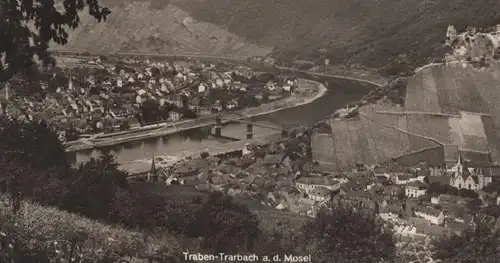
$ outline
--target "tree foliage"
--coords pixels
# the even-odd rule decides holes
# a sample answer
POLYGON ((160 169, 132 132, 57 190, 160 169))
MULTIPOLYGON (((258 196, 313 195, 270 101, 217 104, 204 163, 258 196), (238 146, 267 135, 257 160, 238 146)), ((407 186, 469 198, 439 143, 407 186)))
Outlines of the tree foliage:
POLYGON ((111 13, 109 9, 100 6, 98 0, 62 0, 62 5, 57 5, 55 0, 0 0, 0 37, 2 40, 0 46, 0 53, 3 57, 0 63, 0 81, 6 81, 14 75, 18 73, 27 73, 31 66, 35 64, 34 56, 37 56, 44 66, 54 65, 55 61, 50 55, 48 51, 49 43, 52 41, 63 46, 68 43, 68 31, 77 28, 80 22, 79 13, 87 7, 90 15, 94 17, 100 22, 105 19, 111 13))
POLYGON ((314 255, 316 262, 348 262, 357 263, 364 262, 368 263, 391 259, 395 256, 395 242, 393 238, 392 232, 383 226, 383 222, 374 213, 338 204, 340 205, 334 205, 329 209, 322 209, 314 220, 306 224, 302 230, 304 241, 305 252, 314 255))
POLYGON ((215 253, 224 252, 250 251, 253 247, 260 233, 259 226, 259 221, 256 216, 249 211, 246 206, 236 203, 230 196, 225 196, 219 193, 215 193, 210 195, 201 208, 195 214, 195 219, 190 229, 190 236, 203 238, 202 248, 215 253))
POLYGON ((434 258, 440 260, 444 263, 473 263, 477 262, 486 263, 490 263, 497 262, 500 257, 500 232, 494 231, 487 225, 480 224, 476 227, 467 229, 460 235, 455 234, 445 235, 435 241, 433 247, 434 258))

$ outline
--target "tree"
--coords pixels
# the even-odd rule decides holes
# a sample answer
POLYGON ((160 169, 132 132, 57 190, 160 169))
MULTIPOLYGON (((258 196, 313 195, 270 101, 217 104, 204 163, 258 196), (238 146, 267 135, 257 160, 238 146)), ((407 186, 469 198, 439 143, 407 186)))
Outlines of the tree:
POLYGON ((251 251, 255 243, 261 232, 258 226, 260 222, 255 215, 250 212, 246 206, 237 203, 229 196, 225 196, 220 193, 212 193, 200 209, 195 214, 195 219, 189 230, 190 237, 200 237, 203 239, 202 246, 205 250, 213 253, 226 252, 230 252, 251 251))
POLYGON ((446 192, 446 187, 440 183, 434 182, 428 185, 427 193, 430 195, 438 195, 445 194, 446 192))
POLYGON ((4 59, 0 63, 0 81, 6 81, 18 73, 26 73, 29 68, 36 63, 34 56, 38 57, 43 66, 51 66, 55 65, 55 61, 48 52, 49 42, 53 41, 58 44, 63 45, 67 44, 68 40, 68 29, 72 30, 79 26, 80 21, 78 13, 87 7, 90 15, 96 18, 98 22, 105 20, 107 16, 111 13, 109 9, 100 6, 98 0, 63 0, 62 8, 56 8, 56 3, 52 0, 43 1, 23 0, 16 1, 4 0, 0 0, 0 36, 2 40, 2 45, 0 45, 0 53, 5 55, 4 59), (34 25, 32 28, 30 24, 34 25))
POLYGON ((111 209, 115 197, 119 191, 128 189, 127 174, 119 169, 117 164, 113 157, 108 154, 97 159, 92 159, 87 163, 80 166, 68 181, 68 185, 62 194, 60 202, 60 206, 64 209, 73 212, 82 214, 95 219, 109 219, 111 209))
POLYGON ((465 189, 461 188, 463 189, 458 190, 458 195, 462 197, 473 198, 478 198, 478 194, 472 190, 468 189, 465 189))
POLYGON ((202 159, 205 159, 209 157, 210 155, 210 153, 209 153, 205 151, 201 153, 200 156, 202 159))
POLYGON ((474 213, 477 213, 479 210, 482 203, 481 199, 475 198, 471 200, 467 203, 467 208, 474 213))
POLYGON ((160 116, 160 106, 158 102, 155 100, 149 99, 142 103, 140 107, 143 118, 145 123, 149 123, 158 121, 160 116))
POLYGON ((361 262, 372 263, 393 259, 395 255, 395 243, 392 232, 383 226, 383 221, 373 213, 357 208, 348 207, 341 204, 335 204, 329 209, 324 208, 318 212, 317 217, 305 225, 302 230, 303 237, 302 244, 305 248, 305 252, 309 254, 315 255, 315 262, 349 262, 356 263, 361 262))
POLYGON ((491 263, 498 262, 498 258, 500 258, 500 232, 492 230, 489 226, 480 223, 477 227, 465 229, 461 235, 455 234, 444 235, 433 242, 432 250, 434 259, 442 260, 443 263, 473 263, 477 262, 486 263, 491 263))

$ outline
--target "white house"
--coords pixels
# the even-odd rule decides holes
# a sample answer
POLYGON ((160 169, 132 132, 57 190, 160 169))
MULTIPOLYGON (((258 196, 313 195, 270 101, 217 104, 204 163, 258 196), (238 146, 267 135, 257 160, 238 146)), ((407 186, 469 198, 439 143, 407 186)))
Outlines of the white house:
POLYGON ((251 149, 250 148, 250 143, 246 143, 243 148, 242 151, 242 155, 247 155, 252 153, 251 149))
POLYGON ((276 88, 276 87, 275 83, 274 83, 270 81, 266 84, 266 88, 270 91, 274 91, 276 88))
POLYGON ((430 207, 423 206, 419 206, 415 211, 415 215, 419 217, 423 218, 430 222, 431 224, 438 225, 442 225, 444 222, 444 218, 445 218, 443 210, 430 207))
POLYGON ((418 198, 418 197, 426 194, 427 190, 424 184, 418 181, 417 182, 413 182, 405 186, 405 194, 407 197, 414 198, 418 198))
POLYGON ((313 189, 308 193, 308 196, 311 200, 319 202, 321 202, 325 201, 329 198, 330 194, 330 190, 324 187, 321 187, 313 189))
POLYGON ((198 92, 201 93, 205 92, 206 91, 206 87, 202 82, 198 87, 198 92))
POLYGON ((222 79, 218 78, 215 80, 215 86, 219 88, 222 88, 224 85, 224 83, 222 79))
POLYGON ((335 190, 339 188, 341 184, 347 182, 347 179, 338 179, 323 177, 302 177, 297 180, 295 186, 301 191, 308 193, 313 190, 319 188, 325 188, 329 190, 335 190))
POLYGON ((400 185, 404 185, 413 182, 422 180, 417 177, 418 176, 411 174, 405 173, 403 174, 399 174, 394 177, 394 183, 400 185))

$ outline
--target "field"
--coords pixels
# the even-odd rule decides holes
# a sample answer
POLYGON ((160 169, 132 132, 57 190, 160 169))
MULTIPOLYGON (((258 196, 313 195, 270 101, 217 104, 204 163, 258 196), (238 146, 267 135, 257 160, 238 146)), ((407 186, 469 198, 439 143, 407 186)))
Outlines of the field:
POLYGON ((439 100, 438 92, 435 79, 426 72, 424 71, 429 71, 429 69, 424 69, 422 73, 408 80, 406 97, 405 110, 408 111, 431 112, 441 113, 442 112, 441 104, 439 100))
POLYGON ((375 114, 371 106, 366 106, 367 112, 347 120, 331 120, 332 135, 316 135, 313 139, 312 145, 315 159, 323 163, 329 163, 331 166, 339 168, 346 168, 351 164, 358 162, 363 162, 367 164, 373 164, 388 161, 392 158, 421 150, 439 146, 439 144, 418 136, 405 133, 406 127, 406 116, 403 115, 375 114))

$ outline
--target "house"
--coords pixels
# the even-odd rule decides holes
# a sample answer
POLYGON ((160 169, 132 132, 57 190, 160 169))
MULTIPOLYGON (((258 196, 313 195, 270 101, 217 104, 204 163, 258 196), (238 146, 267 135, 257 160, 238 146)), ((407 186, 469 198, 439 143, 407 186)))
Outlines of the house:
POLYGON ((265 88, 269 90, 270 91, 274 91, 276 88, 276 86, 274 82, 270 81, 266 84, 265 88))
POLYGON ((242 155, 247 155, 252 153, 251 147, 249 146, 251 146, 250 143, 245 143, 245 144, 242 150, 242 155))
POLYGON ((382 167, 378 166, 374 168, 373 169, 374 175, 377 176, 383 176, 387 178, 389 178, 389 169, 386 167, 382 167))
POLYGON ((405 196, 412 198, 418 198, 418 197, 426 194, 427 190, 426 186, 421 182, 419 181, 414 181, 416 182, 412 182, 405 186, 405 196))
POLYGON ((387 205, 383 205, 379 207, 379 216, 385 221, 391 221, 396 219, 399 218, 401 213, 402 213, 402 207, 396 204, 391 204, 387 205))
POLYGON ((175 109, 169 112, 168 120, 171 121, 179 121, 182 117, 182 113, 181 113, 175 109))
POLYGON ((340 184, 345 182, 347 181, 346 179, 342 180, 332 179, 334 178, 320 177, 302 177, 297 180, 295 184, 297 188, 298 189, 303 192, 308 193, 313 190, 319 188, 325 188, 331 191, 337 190, 339 188, 340 184))
POLYGON ((202 82, 198 87, 198 92, 201 93, 205 92, 207 89, 207 88, 202 82))
POLYGON ((417 175, 408 173, 403 173, 405 174, 399 174, 395 176, 393 180, 395 184, 399 185, 403 185, 413 182, 421 180, 421 179, 418 178, 417 175))
POLYGON ((431 223, 435 225, 442 225, 444 222, 444 211, 441 209, 437 209, 432 207, 424 206, 417 206, 414 212, 416 216, 423 218, 427 220, 431 223))
POLYGON ((308 193, 308 197, 312 200, 319 202, 321 202, 325 201, 329 198, 330 194, 330 190, 324 187, 320 187, 313 189, 308 193))
POLYGON ((378 203, 373 200, 375 198, 368 192, 363 190, 353 191, 344 191, 341 189, 339 195, 335 196, 335 198, 338 202, 353 206, 359 206, 363 208, 371 210, 378 211, 378 203))

